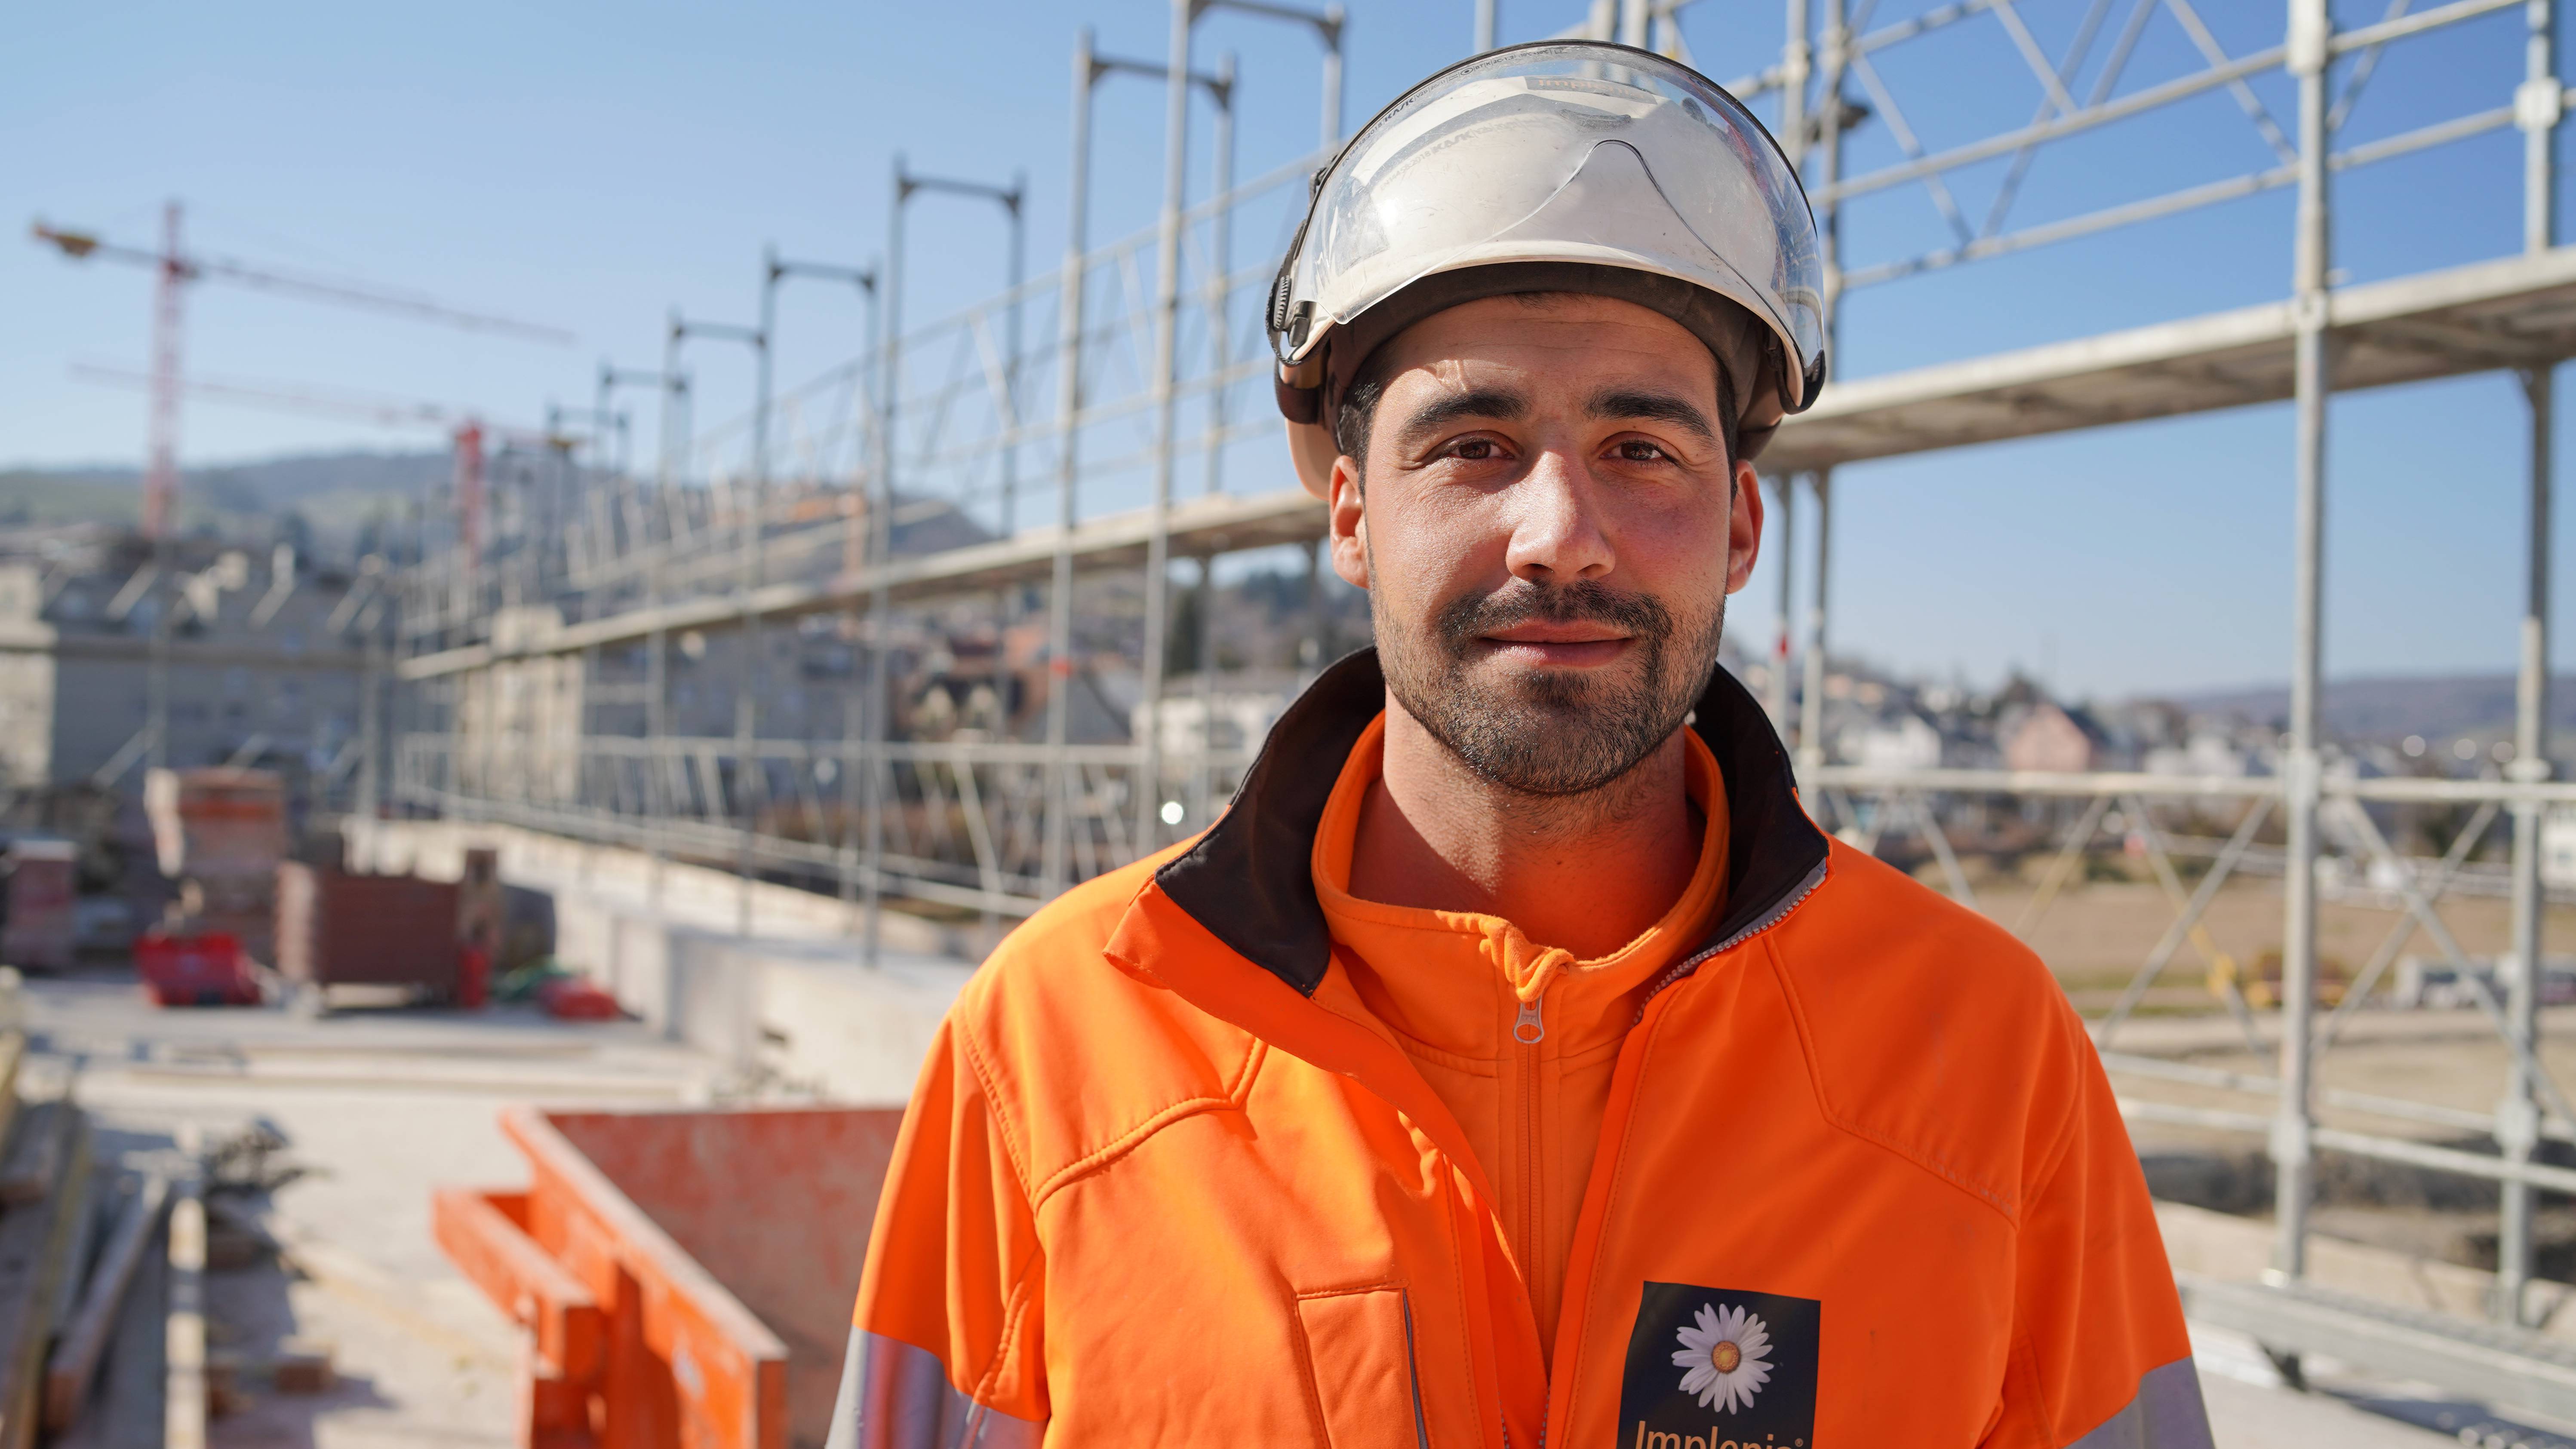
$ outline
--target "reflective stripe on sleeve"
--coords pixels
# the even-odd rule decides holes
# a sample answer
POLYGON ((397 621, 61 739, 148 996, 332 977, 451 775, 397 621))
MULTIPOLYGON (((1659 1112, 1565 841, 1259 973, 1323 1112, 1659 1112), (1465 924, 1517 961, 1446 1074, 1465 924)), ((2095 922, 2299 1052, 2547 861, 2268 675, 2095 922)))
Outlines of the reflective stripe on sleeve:
POLYGON ((854 1328, 851 1337, 825 1449, 1036 1449, 1043 1435, 1044 1422, 1025 1420, 982 1405, 950 1386, 944 1364, 935 1354, 906 1343, 854 1328))
POLYGON ((2193 1361, 2187 1355, 2142 1374, 2134 1398, 2101 1424, 2068 1445, 2066 1449, 2212 1449, 2213 1442, 2193 1361))

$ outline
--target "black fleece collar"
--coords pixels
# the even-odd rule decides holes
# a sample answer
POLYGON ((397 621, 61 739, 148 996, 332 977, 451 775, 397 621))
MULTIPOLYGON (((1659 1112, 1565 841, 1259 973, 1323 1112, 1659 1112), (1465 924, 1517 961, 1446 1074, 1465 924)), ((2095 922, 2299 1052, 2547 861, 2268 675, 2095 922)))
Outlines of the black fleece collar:
MULTIPOLYGON (((1384 705, 1384 680, 1373 648, 1353 652, 1323 672, 1276 723, 1232 806, 1193 848, 1159 868, 1155 878, 1165 894, 1229 947, 1309 997, 1325 978, 1332 942, 1311 875, 1312 844, 1328 800, 1352 749, 1384 705)), ((1723 668, 1716 670, 1697 705, 1693 727, 1720 766, 1728 799, 1730 840, 1727 908, 1694 955, 1775 915, 1822 867, 1829 845, 1797 800, 1789 760, 1763 709, 1723 668)))

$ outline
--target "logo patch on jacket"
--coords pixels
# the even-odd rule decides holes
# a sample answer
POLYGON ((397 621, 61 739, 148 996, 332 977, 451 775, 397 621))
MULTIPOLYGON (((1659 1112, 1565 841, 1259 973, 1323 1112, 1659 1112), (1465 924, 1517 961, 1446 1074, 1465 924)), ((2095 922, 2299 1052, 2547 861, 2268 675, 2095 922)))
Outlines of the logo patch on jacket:
POLYGON ((1646 1281, 1626 1357, 1617 1449, 1808 1449, 1812 1446, 1821 1304, 1814 1299, 1646 1281))

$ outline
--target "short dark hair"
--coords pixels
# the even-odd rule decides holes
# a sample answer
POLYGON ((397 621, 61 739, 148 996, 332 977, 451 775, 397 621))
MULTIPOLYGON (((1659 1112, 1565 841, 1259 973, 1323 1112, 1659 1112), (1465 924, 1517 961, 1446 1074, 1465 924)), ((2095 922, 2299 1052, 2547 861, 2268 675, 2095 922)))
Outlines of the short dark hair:
MULTIPOLYGON (((1365 455, 1375 415, 1389 381, 1391 338, 1368 355, 1353 375, 1333 416, 1333 439, 1338 452, 1355 460, 1355 472, 1364 486, 1365 455)), ((1712 351, 1718 382, 1719 434, 1730 470, 1738 455, 1740 426, 1727 364, 1712 351)), ((1535 292, 1507 294, 1533 308, 1579 293, 1535 292)))

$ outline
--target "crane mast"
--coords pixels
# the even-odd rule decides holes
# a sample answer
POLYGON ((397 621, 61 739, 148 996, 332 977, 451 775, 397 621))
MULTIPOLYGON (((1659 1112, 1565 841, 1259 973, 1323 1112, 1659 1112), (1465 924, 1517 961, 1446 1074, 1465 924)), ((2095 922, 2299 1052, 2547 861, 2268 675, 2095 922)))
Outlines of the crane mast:
POLYGON ((164 245, 157 267, 148 463, 142 511, 143 533, 156 544, 166 536, 177 482, 176 467, 177 434, 180 420, 181 366, 184 320, 182 288, 190 273, 181 249, 181 205, 174 199, 164 207, 164 245))

